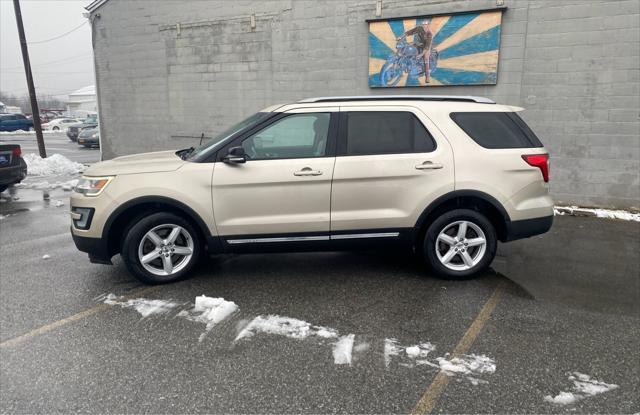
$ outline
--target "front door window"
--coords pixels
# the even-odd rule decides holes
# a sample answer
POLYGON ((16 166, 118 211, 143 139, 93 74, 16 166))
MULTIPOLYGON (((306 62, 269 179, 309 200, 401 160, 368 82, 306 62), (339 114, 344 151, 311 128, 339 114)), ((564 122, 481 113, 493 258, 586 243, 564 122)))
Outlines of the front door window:
POLYGON ((326 156, 326 150, 330 119, 330 113, 304 113, 289 115, 275 122, 243 141, 242 145, 249 160, 287 159, 298 158, 309 158, 322 157, 326 156))

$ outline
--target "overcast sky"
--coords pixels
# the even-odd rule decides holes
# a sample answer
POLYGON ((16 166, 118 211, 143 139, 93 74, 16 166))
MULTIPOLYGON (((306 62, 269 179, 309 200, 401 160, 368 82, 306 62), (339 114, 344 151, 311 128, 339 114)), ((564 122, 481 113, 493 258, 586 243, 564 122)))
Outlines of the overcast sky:
MULTIPOLYGON (((82 15, 84 8, 91 1, 83 0, 68 1, 54 0, 37 1, 33 0, 20 0, 25 30, 36 88, 37 94, 56 95, 65 95, 82 87, 94 84, 94 78, 90 24, 82 15), (41 43, 30 43, 45 41, 65 33, 81 25, 78 29, 57 39, 41 43)), ((12 0, 0 0, 0 91, 16 95, 27 94, 27 88, 12 0)))

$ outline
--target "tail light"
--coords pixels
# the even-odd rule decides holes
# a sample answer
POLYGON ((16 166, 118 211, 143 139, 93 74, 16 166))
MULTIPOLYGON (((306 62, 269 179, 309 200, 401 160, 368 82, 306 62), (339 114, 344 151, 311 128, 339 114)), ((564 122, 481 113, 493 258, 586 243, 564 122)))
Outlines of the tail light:
POLYGON ((522 155, 523 160, 531 166, 539 168, 542 174, 544 182, 549 182, 549 154, 533 154, 531 155, 522 155))
POLYGON ((20 157, 21 155, 21 148, 19 147, 17 147, 12 150, 13 157, 20 157))

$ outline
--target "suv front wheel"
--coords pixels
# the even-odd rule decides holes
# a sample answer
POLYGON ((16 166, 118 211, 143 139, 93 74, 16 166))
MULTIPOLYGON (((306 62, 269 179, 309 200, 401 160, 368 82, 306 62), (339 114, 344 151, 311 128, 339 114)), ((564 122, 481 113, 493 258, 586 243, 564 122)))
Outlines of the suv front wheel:
POLYGON ((466 209, 457 209, 440 215, 428 228, 424 239, 423 250, 424 255, 431 268, 441 277, 449 279, 466 279, 487 268, 495 257, 497 242, 496 232, 488 219, 477 211, 466 209))
POLYGON ((134 276, 143 282, 150 284, 156 284, 173 282, 187 275, 197 262, 202 247, 197 233, 191 224, 182 218, 171 213, 165 212, 157 212, 135 221, 126 234, 122 248, 122 256, 127 267, 134 276))

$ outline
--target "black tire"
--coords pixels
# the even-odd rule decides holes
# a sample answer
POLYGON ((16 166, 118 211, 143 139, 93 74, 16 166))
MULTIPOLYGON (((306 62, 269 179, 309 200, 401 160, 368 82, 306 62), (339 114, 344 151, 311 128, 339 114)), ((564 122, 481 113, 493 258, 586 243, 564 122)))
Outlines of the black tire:
POLYGON ((121 255, 127 268, 132 275, 144 283, 149 284, 163 284, 177 281, 187 276, 197 263, 199 259, 202 248, 202 243, 196 229, 186 220, 181 217, 169 212, 156 212, 136 218, 125 232, 122 246, 121 255), (170 225, 169 224, 181 227, 188 233, 192 240, 193 244, 193 253, 187 264, 177 272, 167 276, 157 275, 147 270, 142 264, 139 258, 138 251, 141 242, 144 236, 151 230, 161 225, 170 225))
MULTIPOLYGON (((472 278, 489 266, 495 257, 497 246, 497 238, 495 229, 489 220, 482 214, 476 211, 468 209, 456 209, 443 214, 430 224, 426 232, 423 242, 423 254, 426 261, 430 267, 436 274, 439 278, 458 280, 472 278), (446 251, 447 247, 440 242, 440 245, 436 245, 436 241, 441 231, 459 221, 466 221, 478 226, 483 233, 486 243, 484 253, 481 257, 478 257, 479 261, 470 268, 465 270, 458 270, 450 269, 441 262, 436 252, 436 248, 446 251)), ((462 258, 456 255, 452 259, 459 263, 462 263, 462 258)), ((477 247, 464 247, 468 252, 473 254, 471 249, 481 249, 477 247)), ((467 235, 473 235, 475 232, 472 228, 467 235)))

